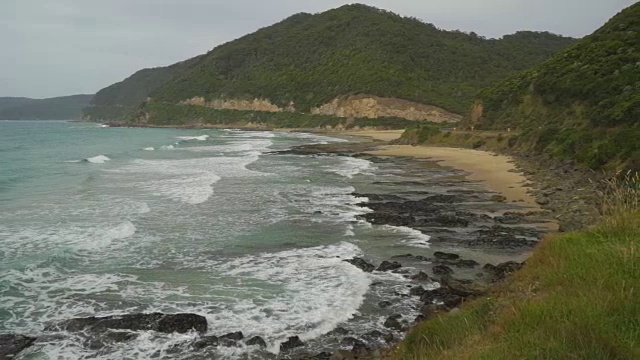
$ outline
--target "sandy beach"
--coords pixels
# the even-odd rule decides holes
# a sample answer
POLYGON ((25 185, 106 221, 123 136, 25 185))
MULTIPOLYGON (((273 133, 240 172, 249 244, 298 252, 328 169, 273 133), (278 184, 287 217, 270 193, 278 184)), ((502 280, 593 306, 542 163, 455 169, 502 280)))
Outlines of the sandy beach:
POLYGON ((533 197, 528 192, 529 188, 523 186, 527 181, 524 175, 516 171, 514 164, 509 157, 488 152, 468 149, 439 147, 400 145, 387 145, 369 153, 373 155, 386 156, 410 156, 433 159, 442 165, 459 169, 468 172, 468 179, 484 182, 489 190, 497 192, 505 196, 509 202, 515 201, 520 202, 527 207, 539 209, 533 197))

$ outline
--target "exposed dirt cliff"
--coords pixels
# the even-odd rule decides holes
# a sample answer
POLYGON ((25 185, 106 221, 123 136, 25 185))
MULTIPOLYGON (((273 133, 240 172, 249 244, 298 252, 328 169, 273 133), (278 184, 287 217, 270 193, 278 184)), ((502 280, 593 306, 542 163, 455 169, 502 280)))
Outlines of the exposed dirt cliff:
POLYGON ((311 110, 312 114, 316 114, 331 115, 341 117, 369 118, 394 117, 417 121, 446 122, 456 122, 462 120, 461 116, 435 106, 422 104, 400 99, 392 98, 385 98, 368 95, 356 95, 343 98, 339 98, 335 99, 331 102, 311 110))
POLYGON ((241 110, 246 111, 262 111, 269 112, 296 111, 292 103, 286 108, 281 108, 273 104, 267 99, 260 99, 256 98, 251 100, 243 99, 214 99, 207 102, 205 98, 201 97, 195 97, 181 102, 181 104, 189 105, 204 106, 216 109, 241 110))

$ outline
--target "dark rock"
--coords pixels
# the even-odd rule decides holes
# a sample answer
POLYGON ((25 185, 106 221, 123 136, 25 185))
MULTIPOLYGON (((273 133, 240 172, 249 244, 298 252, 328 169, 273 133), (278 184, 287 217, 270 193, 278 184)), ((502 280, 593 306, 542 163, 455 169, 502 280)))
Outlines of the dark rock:
POLYGON ((334 352, 329 359, 330 360, 355 360, 355 358, 351 351, 350 351, 339 349, 334 352))
POLYGON ((200 350, 209 347, 216 347, 220 344, 219 339, 217 336, 205 336, 207 337, 202 337, 198 339, 194 342, 192 346, 197 350, 200 350))
POLYGON ((419 323, 424 321, 427 320, 426 316, 422 315, 418 315, 414 320, 414 323, 419 323))
POLYGON ((327 352, 321 352, 313 357, 313 359, 322 360, 330 360, 332 355, 331 353, 327 352))
POLYGON ((491 201, 498 202, 504 202, 508 199, 505 196, 501 195, 493 195, 490 199, 491 201))
POLYGON ((92 337, 88 338, 84 345, 89 348, 95 350, 100 349, 111 344, 125 342, 130 341, 138 337, 138 334, 133 332, 111 331, 95 334, 92 337))
POLYGON ((453 270, 449 267, 445 265, 436 265, 434 266, 433 266, 432 270, 435 275, 444 275, 453 273, 453 270))
POLYGON ((244 336, 242 332, 232 332, 234 333, 229 333, 219 337, 219 339, 227 339, 237 341, 244 339, 244 336))
POLYGON ((462 297, 477 296, 484 294, 487 290, 487 286, 468 280, 462 280, 453 278, 449 275, 445 275, 440 282, 442 286, 447 288, 452 294, 457 295, 462 297))
POLYGON ((375 268, 375 266, 367 262, 363 259, 358 257, 354 257, 356 258, 345 260, 345 261, 357 267, 366 272, 372 272, 375 268))
POLYGON ((285 342, 280 344, 280 350, 281 352, 285 352, 295 348, 304 346, 304 344, 297 335, 292 337, 288 337, 290 338, 285 342))
POLYGON ((522 268, 523 264, 512 261, 502 263, 495 266, 491 264, 487 264, 482 268, 486 271, 490 273, 494 276, 495 280, 501 280, 512 273, 522 268))
POLYGON ((206 333, 207 329, 207 321, 205 317, 195 314, 172 314, 153 313, 149 314, 137 314, 114 316, 78 318, 68 320, 55 324, 46 326, 45 331, 59 331, 78 332, 82 331, 99 332, 103 332, 116 329, 135 331, 155 331, 165 333, 186 333, 194 330, 200 333, 206 333))
POLYGON ((540 235, 538 231, 531 229, 507 227, 496 225, 489 228, 476 231, 477 238, 468 242, 469 245, 474 246, 485 246, 509 249, 521 247, 530 247, 535 245, 538 241, 531 239, 533 238, 537 239, 540 235))
POLYGON ((400 255, 392 256, 392 259, 407 259, 419 261, 431 261, 431 259, 421 255, 403 254, 405 255, 400 255))
POLYGON ((258 336, 254 336, 246 342, 246 345, 251 346, 258 346, 262 348, 266 348, 268 346, 267 345, 265 341, 262 337, 258 336))
POLYGON ((378 271, 389 271, 398 269, 402 267, 402 265, 401 264, 397 262, 393 262, 383 261, 380 266, 375 270, 378 271))
POLYGON ((452 261, 457 260, 461 257, 457 254, 440 252, 436 252, 435 251, 434 256, 436 259, 452 261))
POLYGON ((465 268, 473 268, 481 264, 473 260, 467 260, 461 259, 459 260, 453 264, 455 266, 465 268))
POLYGON ((353 346, 355 344, 359 342, 363 342, 361 340, 354 337, 344 337, 340 343, 340 346, 345 347, 353 346))
POLYGON ((450 295, 450 293, 448 289, 444 287, 442 287, 432 290, 428 290, 423 293, 420 298, 420 302, 421 301, 425 303, 432 303, 435 301, 439 301, 443 298, 449 295, 450 295))
POLYGON ((542 199, 537 199, 536 202, 539 205, 544 206, 550 204, 550 200, 547 198, 540 198, 542 199))
POLYGON ((396 315, 391 316, 387 318, 383 325, 384 327, 394 329, 399 331, 402 330, 402 326, 400 322, 399 323, 399 319, 401 319, 401 315, 396 315))
POLYGON ((431 278, 425 272, 421 271, 419 273, 411 276, 410 279, 415 281, 426 282, 431 280, 431 278))
POLYGON ((346 329, 342 327, 338 327, 329 332, 330 335, 345 335, 349 333, 350 332, 346 329))
POLYGON ((357 341, 357 342, 353 344, 351 351, 355 358, 358 359, 369 358, 370 352, 371 354, 371 350, 364 342, 360 341, 357 341))
POLYGON ((421 286, 416 286, 411 288, 409 294, 412 296, 420 296, 426 292, 426 290, 421 286))
POLYGON ((9 334, 0 334, 0 359, 10 359, 14 357, 18 354, 23 350, 31 346, 37 339, 33 337, 21 335, 9 334))
POLYGON ((447 204, 464 202, 465 201, 464 197, 457 195, 449 195, 440 194, 432 196, 431 196, 424 199, 422 200, 430 203, 434 203, 447 204))
POLYGON ((422 315, 425 319, 429 319, 441 312, 448 310, 448 307, 444 305, 436 304, 424 304, 420 309, 421 317, 422 315))
POLYGON ((378 304, 379 307, 382 308, 386 308, 392 305, 393 304, 389 301, 380 301, 378 304))

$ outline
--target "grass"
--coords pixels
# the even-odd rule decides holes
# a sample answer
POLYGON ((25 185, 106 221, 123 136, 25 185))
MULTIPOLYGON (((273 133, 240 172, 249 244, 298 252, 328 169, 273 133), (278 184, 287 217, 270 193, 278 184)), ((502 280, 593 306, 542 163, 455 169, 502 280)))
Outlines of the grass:
POLYGON ((637 174, 628 174, 611 178, 601 187, 600 194, 604 196, 604 217, 601 223, 589 230, 547 237, 539 246, 524 268, 506 282, 500 285, 487 297, 474 300, 465 305, 461 312, 444 315, 418 325, 392 353, 393 359, 640 359, 640 227, 640 182, 637 174))

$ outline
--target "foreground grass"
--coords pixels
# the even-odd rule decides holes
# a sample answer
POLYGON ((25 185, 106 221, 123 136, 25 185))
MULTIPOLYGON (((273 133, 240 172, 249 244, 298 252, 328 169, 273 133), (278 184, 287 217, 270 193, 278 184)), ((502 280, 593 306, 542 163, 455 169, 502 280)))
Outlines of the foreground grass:
POLYGON ((640 285, 640 211, 626 210, 610 216, 597 227, 588 231, 552 236, 542 242, 524 268, 486 297, 469 303, 458 314, 447 314, 418 325, 393 352, 393 359, 640 359, 640 299, 638 292, 640 285))

